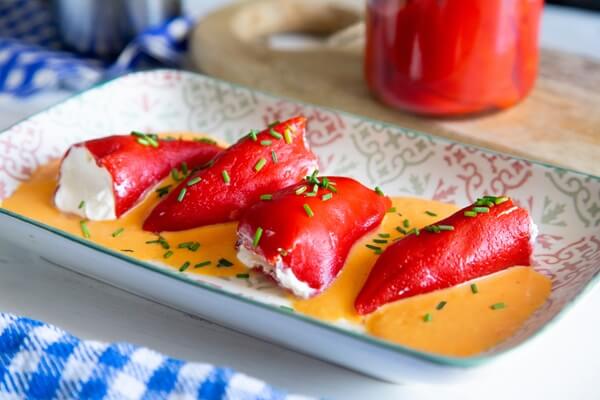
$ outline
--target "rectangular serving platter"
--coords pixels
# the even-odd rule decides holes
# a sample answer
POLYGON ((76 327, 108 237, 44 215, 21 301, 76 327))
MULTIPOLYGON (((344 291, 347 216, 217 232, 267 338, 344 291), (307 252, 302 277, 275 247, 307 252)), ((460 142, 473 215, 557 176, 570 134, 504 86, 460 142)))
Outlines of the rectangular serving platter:
POLYGON ((466 205, 483 194, 507 194, 529 210, 540 231, 535 247, 535 269, 551 278, 553 289, 549 299, 511 338, 483 354, 471 357, 448 357, 422 352, 381 340, 339 325, 327 323, 282 309, 276 295, 262 291, 256 285, 183 273, 138 260, 0 208, 0 239, 23 246, 64 267, 109 283, 115 286, 232 328, 381 379, 397 382, 404 381, 446 382, 468 375, 470 369, 521 345, 536 336, 596 280, 600 267, 600 178, 533 162, 461 144, 338 111, 272 96, 194 73, 171 70, 157 70, 131 74, 98 86, 23 121, 0 134, 0 199, 6 198, 41 165, 60 156, 73 143, 114 133, 126 133, 134 130, 155 132, 182 131, 204 132, 231 143, 252 128, 300 114, 309 118, 308 138, 325 174, 349 175, 371 186, 380 185, 387 194, 413 196, 466 205))

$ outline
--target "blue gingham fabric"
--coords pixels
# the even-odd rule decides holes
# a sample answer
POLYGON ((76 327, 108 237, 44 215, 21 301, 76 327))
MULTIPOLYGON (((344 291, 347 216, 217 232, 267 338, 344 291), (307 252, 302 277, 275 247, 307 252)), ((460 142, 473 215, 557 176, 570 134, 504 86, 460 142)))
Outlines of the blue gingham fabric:
POLYGON ((73 90, 82 90, 102 80, 111 78, 133 70, 160 65, 180 66, 187 46, 187 35, 194 22, 186 17, 179 17, 166 22, 161 26, 151 28, 136 37, 123 51, 113 64, 107 64, 99 60, 84 58, 70 52, 62 45, 49 3, 41 0, 0 0, 0 93, 5 93, 15 96, 24 97, 46 89, 63 88, 73 90))
POLYGON ((54 326, 26 318, 0 313, 0 399, 6 400, 21 399, 156 399, 184 400, 188 399, 273 400, 299 400, 308 398, 302 396, 290 395, 272 388, 261 381, 228 369, 205 364, 186 362, 168 357, 149 349, 124 343, 109 344, 93 341, 84 341, 54 326))

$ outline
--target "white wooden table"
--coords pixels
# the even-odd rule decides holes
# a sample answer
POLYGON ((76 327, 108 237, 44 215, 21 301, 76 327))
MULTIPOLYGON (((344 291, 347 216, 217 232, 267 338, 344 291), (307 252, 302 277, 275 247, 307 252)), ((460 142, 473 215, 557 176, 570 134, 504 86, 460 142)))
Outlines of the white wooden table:
MULTIPOLYGON (((544 334, 523 348, 508 354, 477 372, 477 376, 468 381, 450 386, 418 385, 414 384, 396 385, 384 383, 247 336, 138 297, 48 263, 25 248, 15 248, 0 241, 0 310, 28 316, 55 324, 81 337, 109 341, 126 341, 150 347, 175 357, 230 366, 293 392, 336 399, 527 399, 600 399, 600 288, 595 288, 574 308, 544 334)), ((543 45, 600 57, 600 15, 549 8, 545 15, 542 38, 543 45)), ((0 129, 68 95, 58 91, 23 101, 0 97, 0 129)))

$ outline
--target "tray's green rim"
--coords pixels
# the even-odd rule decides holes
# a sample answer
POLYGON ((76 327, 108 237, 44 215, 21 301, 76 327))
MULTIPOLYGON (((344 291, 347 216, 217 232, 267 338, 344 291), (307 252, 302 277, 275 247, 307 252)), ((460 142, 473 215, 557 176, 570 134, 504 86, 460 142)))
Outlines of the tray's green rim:
MULTIPOLYGON (((146 269, 239 301, 291 317, 328 330, 392 351, 442 365, 465 368, 483 364, 522 347, 525 343, 529 343, 535 338, 539 338, 542 332, 547 332, 549 326, 553 325, 565 315, 565 310, 569 309, 582 298, 584 294, 588 294, 599 281, 600 274, 596 274, 574 298, 566 304, 562 308, 554 317, 525 339, 514 346, 490 353, 467 357, 457 357, 447 356, 421 351, 335 326, 307 316, 285 310, 278 306, 267 304, 216 288, 208 284, 189 278, 184 274, 164 269, 150 263, 127 256, 66 232, 5 209, 0 206, 0 213, 45 230, 69 240, 146 269)), ((588 178, 600 181, 600 177, 563 167, 491 150, 477 145, 466 144, 458 141, 398 126, 381 121, 328 107, 317 105, 286 97, 274 95, 242 85, 197 73, 186 71, 164 68, 145 71, 135 72, 99 83, 85 90, 79 92, 30 116, 22 119, 0 133, 5 133, 15 126, 46 112, 51 109, 105 86, 115 84, 119 81, 137 75, 161 72, 167 72, 199 77, 276 99, 285 100, 311 107, 315 107, 337 113, 394 129, 399 129, 437 141, 447 142, 478 149, 489 154, 503 155, 551 169, 570 172, 588 178)))

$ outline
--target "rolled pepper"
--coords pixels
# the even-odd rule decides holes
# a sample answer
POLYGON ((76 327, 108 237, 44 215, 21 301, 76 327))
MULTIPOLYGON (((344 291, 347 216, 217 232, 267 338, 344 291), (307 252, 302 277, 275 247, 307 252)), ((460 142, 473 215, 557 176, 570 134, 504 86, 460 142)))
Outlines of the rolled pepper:
POLYGON ((114 135, 75 144, 68 149, 61 163, 59 181, 55 197, 55 203, 59 209, 77 214, 90 219, 102 220, 118 218, 138 203, 151 188, 166 177, 173 168, 178 168, 183 165, 191 170, 207 163, 223 149, 210 140, 161 139, 157 135, 134 132, 130 135, 114 135), (96 212, 94 207, 104 211, 96 212))
POLYGON ((526 210, 514 204, 512 200, 506 197, 487 196, 441 221, 412 233, 388 247, 377 260, 355 301, 355 308, 359 314, 368 314, 385 304, 405 298, 449 287, 517 265, 530 265, 530 261, 536 229, 531 218, 526 210))
POLYGON ((275 124, 261 132, 253 131, 216 157, 208 168, 197 172, 183 182, 155 207, 144 223, 143 229, 154 232, 183 230, 201 226, 236 220, 245 209, 258 200, 261 194, 270 193, 299 181, 308 173, 317 167, 317 157, 309 150, 305 137, 306 121, 305 117, 296 117, 287 121, 275 124))
POLYGON ((250 267, 259 268, 270 275, 283 287, 304 298, 313 296, 327 288, 339 274, 353 245, 364 235, 379 226, 391 203, 389 198, 364 186, 353 179, 342 177, 317 177, 313 175, 304 181, 277 192, 248 208, 241 218, 237 233, 238 259, 250 267))

